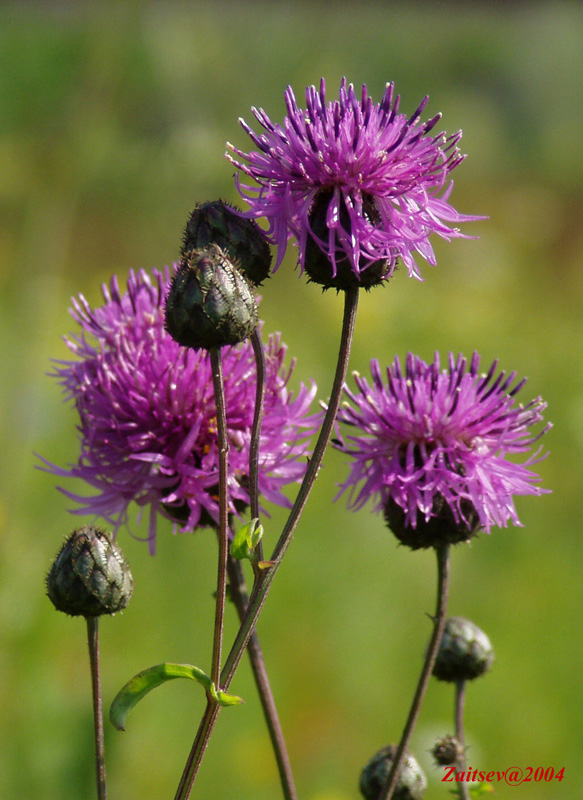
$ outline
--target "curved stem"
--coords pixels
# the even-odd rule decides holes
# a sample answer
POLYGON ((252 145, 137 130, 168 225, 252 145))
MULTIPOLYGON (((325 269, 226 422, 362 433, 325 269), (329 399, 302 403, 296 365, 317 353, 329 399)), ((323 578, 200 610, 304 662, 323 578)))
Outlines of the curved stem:
MULTIPOLYGON (((288 548, 318 473, 336 416, 347 370, 358 305, 358 288, 346 290, 342 331, 336 371, 330 398, 320 433, 293 507, 272 556, 273 565, 262 573, 253 588, 246 614, 221 674, 221 688, 228 689, 252 634, 274 577, 288 548)), ((175 800, 184 800, 188 797, 201 762, 207 742, 219 712, 219 706, 211 708, 208 704, 187 761, 175 800)))
MULTIPOLYGON (((456 683, 455 704, 455 735, 460 747, 460 755, 458 759, 458 770, 465 772, 466 766, 465 750, 464 729, 463 721, 464 717, 465 691, 466 680, 460 680, 456 683)), ((463 800, 470 800, 469 788, 465 782, 461 781, 457 783, 460 789, 460 795, 463 800)))
POLYGON ((378 800, 391 800, 397 786, 406 752, 408 747, 417 721, 422 703, 431 675, 445 626, 449 585, 449 544, 440 544, 436 548, 438 567, 438 581, 436 611, 434 621, 434 628, 407 721, 389 774, 380 794, 378 800))
POLYGON ((219 456, 219 550, 216 601, 211 678, 217 688, 220 688, 220 675, 227 571, 228 545, 228 504, 229 500, 228 491, 228 445, 223 377, 222 372, 222 361, 220 348, 211 348, 210 352, 216 408, 219 456))
POLYGON ((86 617, 93 701, 94 728, 97 800, 106 800, 107 795, 106 786, 105 752, 102 704, 99 662, 99 617, 90 616, 86 617))
MULTIPOLYGON (((254 352, 256 367, 256 393, 254 415, 250 445, 249 487, 251 519, 260 519, 259 506, 259 489, 258 485, 259 469, 259 455, 261 426, 263 415, 265 392, 266 371, 265 364, 265 355, 259 332, 257 327, 250 337, 254 352)), ((263 556, 262 541, 256 546, 257 560, 262 562, 263 556)))
MULTIPOLYGON (((250 638, 247 650, 269 733, 277 764, 285 800, 297 800, 297 795, 287 749, 265 665, 262 651, 255 631, 250 638)), ((248 596, 245 579, 241 563, 229 556, 228 563, 228 570, 231 595, 237 609, 241 622, 247 610, 248 596)))

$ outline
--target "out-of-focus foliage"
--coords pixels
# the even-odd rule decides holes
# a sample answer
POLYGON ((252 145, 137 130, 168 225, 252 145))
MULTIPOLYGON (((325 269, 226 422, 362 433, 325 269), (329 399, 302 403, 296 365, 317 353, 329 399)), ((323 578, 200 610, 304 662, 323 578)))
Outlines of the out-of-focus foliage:
MULTIPOLYGON (((64 535, 83 522, 65 512, 70 504, 47 474, 35 470, 33 450, 62 465, 77 459, 76 417, 47 373, 51 358, 67 357, 60 336, 74 327, 67 311, 70 295, 81 292, 97 303, 100 285, 115 271, 123 282, 130 268, 162 266, 177 258, 182 228, 195 203, 218 198, 237 200, 224 142, 248 146, 237 119, 262 105, 274 120, 284 116, 283 89, 290 82, 299 96, 323 74, 333 97, 342 75, 377 98, 393 79, 410 114, 427 92, 429 114, 443 111, 443 128, 451 133, 461 127, 467 160, 455 173, 454 203, 461 212, 490 215, 490 221, 468 225, 480 240, 436 244, 439 267, 424 267, 424 284, 398 273, 389 285, 362 297, 351 367, 364 372, 372 355, 387 363, 397 354, 477 350, 530 378, 525 392, 545 397, 555 429, 545 438, 552 455, 538 467, 553 495, 518 500, 524 528, 497 531, 453 552, 451 614, 470 617, 489 635, 497 656, 492 672, 468 688, 467 729, 471 767, 486 771, 518 766, 566 768, 562 784, 530 783, 528 800, 579 797, 581 703, 581 540, 578 508, 583 462, 583 383, 580 358, 583 335, 583 161, 581 157, 583 9, 577 2, 536 4, 296 3, 5 3, 0 11, 0 245, 3 449, 0 506, 0 796, 68 800, 94 796, 88 663, 82 623, 56 614, 44 594, 44 574, 64 535)), ((435 603, 433 554, 400 550, 379 517, 330 504, 346 467, 340 454, 330 452, 306 515, 266 607, 259 630, 303 799, 346 800, 356 797, 359 771, 374 752, 401 733, 429 630, 426 616, 435 603)), ((210 532, 181 536, 162 526, 156 558, 124 530, 118 538, 132 566, 136 589, 129 609, 101 625, 105 705, 134 673, 165 660, 209 665, 216 547, 210 532)), ((111 798, 172 797, 202 710, 199 694, 176 681, 141 703, 126 734, 106 728, 111 798)), ((248 702, 222 715, 206 757, 195 797, 278 798, 277 776, 247 663, 231 688, 248 702)), ((297 277, 291 251, 277 274, 262 289, 265 332, 280 330, 298 360, 297 381, 315 377, 324 400, 329 393, 342 301, 297 277)), ((412 748, 429 775, 429 800, 447 795, 427 755, 436 737, 452 731, 451 688, 432 684, 412 748)), ((278 536, 283 516, 276 510, 263 535, 267 551, 278 536)), ((500 798, 521 791, 496 785, 500 798)), ((232 612, 226 637, 236 631, 232 612)))

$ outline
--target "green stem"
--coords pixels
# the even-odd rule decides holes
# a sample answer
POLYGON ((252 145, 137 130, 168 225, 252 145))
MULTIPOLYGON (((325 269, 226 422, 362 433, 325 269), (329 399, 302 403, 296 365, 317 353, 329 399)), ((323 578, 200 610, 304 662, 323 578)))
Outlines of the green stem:
POLYGON ((99 662, 99 617, 90 616, 86 618, 92 688, 93 706, 95 749, 96 779, 97 796, 98 800, 106 800, 107 795, 106 786, 106 775, 103 718, 99 662))
MULTIPOLYGON (((464 719, 465 687, 466 683, 463 679, 456 682, 455 703, 455 735, 460 747, 460 755, 458 759, 458 771, 465 772, 466 768, 465 747, 463 717, 464 719)), ((459 787, 462 800, 471 800, 468 786, 465 782, 461 781, 457 783, 459 787)))
MULTIPOLYGON (((247 648, 256 685, 259 695, 277 764, 285 800, 297 800, 297 795, 286 745, 268 677, 262 652, 256 632, 251 637, 247 648)), ((240 561, 229 557, 228 564, 229 581, 231 589, 231 595, 237 609, 241 622, 244 618, 248 603, 248 594, 243 569, 240 561)))
POLYGON ((220 688, 220 677, 223 631, 224 615, 226 592, 228 548, 229 544, 228 535, 229 528, 228 515, 229 496, 228 491, 228 445, 221 351, 220 348, 211 348, 210 353, 215 397, 219 455, 219 549, 217 583, 211 678, 217 688, 220 688))
POLYGON ((434 627, 417 687, 406 724, 391 768, 378 800, 391 800, 395 792, 405 757, 419 714, 424 697, 431 675, 446 623, 447 604, 449 587, 449 544, 441 544, 436 547, 438 570, 438 578, 436 612, 434 619, 434 627))
MULTIPOLYGON (((335 376, 330 398, 320 433, 293 507, 272 556, 273 566, 261 573, 253 588, 246 614, 221 674, 221 688, 227 691, 253 632, 274 577, 288 548, 318 473, 330 437, 340 401, 347 370, 355 323, 358 303, 358 287, 345 292, 344 314, 340 346, 335 376)), ((174 800, 186 800, 189 796, 213 727, 219 712, 219 707, 209 703, 202 720, 186 764, 176 795, 174 800)))

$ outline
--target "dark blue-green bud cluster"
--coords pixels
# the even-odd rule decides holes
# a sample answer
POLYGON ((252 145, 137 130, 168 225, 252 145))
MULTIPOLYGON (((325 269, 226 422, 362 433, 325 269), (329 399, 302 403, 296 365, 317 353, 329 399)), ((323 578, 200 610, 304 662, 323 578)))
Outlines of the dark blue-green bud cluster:
POLYGON ((183 255, 179 268, 173 279, 166 301, 166 330, 179 344, 197 349, 207 349, 240 343, 249 337, 256 328, 258 321, 256 304, 250 284, 231 261, 226 253, 216 244, 211 244, 204 248, 188 251, 183 255))
POLYGON ((437 656, 433 671, 433 675, 440 680, 451 682, 456 682, 475 679, 485 673, 491 668, 494 658, 493 648, 487 635, 476 625, 472 621, 462 617, 452 617, 447 620, 443 636, 437 656))
POLYGON ((233 207, 222 201, 212 201, 197 206, 191 214, 184 232, 181 252, 183 256, 190 251, 206 248, 213 243, 220 247, 232 263, 237 265, 237 269, 255 286, 260 285, 269 275, 272 260, 270 248, 258 225, 253 221, 240 216, 233 207))
POLYGON ((47 576, 46 582, 48 595, 56 609, 72 616, 94 617, 106 614, 114 614, 127 606, 133 592, 133 581, 130 569, 120 549, 112 540, 110 535, 93 526, 84 526, 71 534, 61 548, 47 576))
MULTIPOLYGON (((378 751, 365 766, 361 774, 359 788, 365 800, 377 800, 384 786, 396 756, 397 749, 396 745, 389 745, 378 751)), ((393 796, 393 800, 421 800, 427 788, 427 782, 424 774, 415 758, 411 754, 406 754, 399 779, 393 796)))

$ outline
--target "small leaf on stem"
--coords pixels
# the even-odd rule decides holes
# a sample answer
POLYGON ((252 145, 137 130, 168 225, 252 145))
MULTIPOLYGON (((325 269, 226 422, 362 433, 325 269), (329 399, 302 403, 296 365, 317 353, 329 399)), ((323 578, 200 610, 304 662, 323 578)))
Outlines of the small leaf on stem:
POLYGON ((231 547, 231 554, 235 559, 240 560, 245 559, 252 560, 252 555, 263 535, 263 527, 257 518, 254 518, 241 527, 235 534, 231 547))

